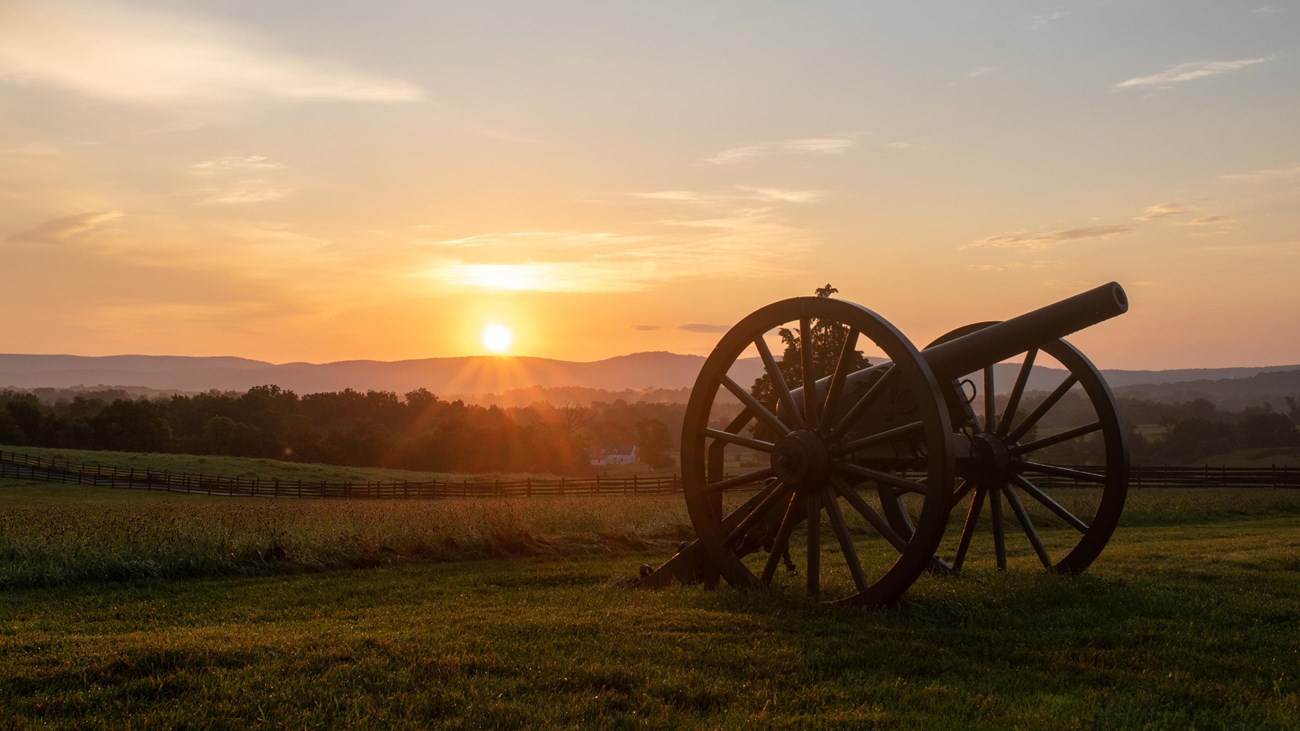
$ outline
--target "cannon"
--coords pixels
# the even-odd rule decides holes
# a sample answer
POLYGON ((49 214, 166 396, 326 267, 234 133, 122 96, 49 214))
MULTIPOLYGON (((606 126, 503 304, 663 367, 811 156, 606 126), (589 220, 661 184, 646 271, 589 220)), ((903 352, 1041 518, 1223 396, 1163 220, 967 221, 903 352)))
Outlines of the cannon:
POLYGON ((1117 525, 1127 493, 1128 453, 1113 395, 1096 367, 1063 337, 1126 312, 1129 300, 1119 283, 1109 283, 1006 321, 974 323, 953 331, 920 350, 877 313, 850 302, 822 296, 785 299, 754 311, 726 333, 706 360, 692 390, 682 430, 681 461, 683 492, 696 537, 659 568, 644 567, 634 585, 645 587, 698 582, 746 587, 795 583, 820 600, 881 606, 894 604, 926 570, 955 574, 976 563, 1004 572, 1009 565, 1030 564, 1062 575, 1082 572, 1099 556, 1117 525), (761 360, 764 375, 749 388, 736 381, 747 357, 761 360), (779 362, 768 341, 786 344, 779 362))

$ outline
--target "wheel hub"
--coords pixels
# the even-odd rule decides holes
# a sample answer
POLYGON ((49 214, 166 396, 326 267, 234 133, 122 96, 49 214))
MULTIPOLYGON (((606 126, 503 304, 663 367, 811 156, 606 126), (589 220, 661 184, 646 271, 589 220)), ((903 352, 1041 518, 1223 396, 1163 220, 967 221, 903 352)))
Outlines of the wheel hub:
POLYGON ((992 432, 983 432, 973 436, 971 440, 971 477, 983 484, 1003 483, 1007 481, 1011 472, 1012 458, 1005 439, 992 432))
POLYGON ((771 456, 771 465, 776 477, 786 484, 797 489, 807 485, 818 486, 823 485, 830 474, 830 457, 824 439, 814 431, 806 430, 795 430, 777 442, 771 456))

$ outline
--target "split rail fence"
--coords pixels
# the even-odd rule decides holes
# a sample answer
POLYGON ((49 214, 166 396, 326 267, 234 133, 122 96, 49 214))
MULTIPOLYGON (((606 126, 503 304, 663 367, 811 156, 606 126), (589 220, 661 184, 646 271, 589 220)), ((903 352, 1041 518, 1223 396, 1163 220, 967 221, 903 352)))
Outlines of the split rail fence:
POLYGON ((75 463, 60 459, 0 451, 0 477, 13 477, 41 481, 207 495, 289 498, 394 499, 431 499, 461 497, 514 497, 636 494, 640 495, 681 493, 679 476, 612 478, 608 477, 505 480, 454 480, 347 482, 270 478, 221 476, 75 463))
MULTIPOLYGON (((103 466, 0 450, 0 476, 51 482, 208 495, 291 498, 386 499, 429 499, 463 497, 507 497, 674 494, 682 491, 680 477, 606 477, 505 480, 462 479, 456 480, 345 482, 236 477, 103 466)), ((1281 465, 1267 468, 1130 466, 1130 487, 1137 488, 1263 487, 1300 489, 1300 469, 1281 465)), ((1045 488, 1078 485, 1070 479, 1039 476, 1034 480, 1045 488)))

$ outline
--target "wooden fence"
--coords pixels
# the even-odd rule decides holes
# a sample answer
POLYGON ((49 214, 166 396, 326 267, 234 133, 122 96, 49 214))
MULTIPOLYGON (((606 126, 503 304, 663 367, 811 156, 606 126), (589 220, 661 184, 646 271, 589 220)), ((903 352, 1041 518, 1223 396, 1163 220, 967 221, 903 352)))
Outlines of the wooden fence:
POLYGON ((245 478, 74 463, 67 460, 0 451, 0 477, 13 477, 41 481, 194 494, 257 497, 371 499, 431 499, 457 497, 519 497, 681 493, 679 476, 611 478, 607 477, 506 480, 461 479, 454 480, 350 482, 310 481, 273 478, 245 478))
MULTIPOLYGON (((680 477, 607 477, 507 480, 462 479, 458 480, 341 482, 231 477, 85 464, 0 450, 0 476, 42 481, 208 495, 292 498, 392 499, 431 499, 455 497, 508 497, 671 494, 682 492, 680 477)), ((1266 468, 1131 466, 1129 475, 1131 488, 1212 487, 1243 487, 1300 488, 1300 469, 1284 466, 1266 468)), ((1078 484, 1067 478, 1040 476, 1034 480, 1046 488, 1078 484)))

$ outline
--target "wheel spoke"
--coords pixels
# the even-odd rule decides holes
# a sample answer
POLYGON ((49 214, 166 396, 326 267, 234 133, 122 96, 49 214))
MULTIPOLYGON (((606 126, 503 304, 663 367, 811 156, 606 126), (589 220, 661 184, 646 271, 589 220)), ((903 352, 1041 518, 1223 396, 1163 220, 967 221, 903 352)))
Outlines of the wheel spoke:
POLYGON ((1035 485, 1021 475, 1012 475, 1012 480, 1029 495, 1034 498, 1079 532, 1085 533, 1089 530, 1089 526, 1076 516, 1057 502, 1035 485))
POLYGON ((1009 441, 1017 441, 1025 435, 1078 381, 1078 377, 1072 372, 1029 416, 1007 435, 1009 441))
POLYGON ((1010 506, 1040 561, 1049 572, 1053 566, 1052 562, 1025 509, 1019 498, 1008 484, 1004 484, 999 487, 1005 495, 1010 506))
POLYGON ((791 430, 776 415, 728 376, 724 375, 721 379, 722 384, 752 412, 782 436, 788 435, 791 430))
POLYGON ((827 486, 822 491, 822 501, 825 507, 829 521, 838 540, 849 570, 859 594, 867 593, 869 586, 861 565, 856 549, 834 492, 827 486))
POLYGON ((781 486, 767 494, 765 498, 727 534, 723 544, 729 546, 742 537, 756 521, 765 516, 772 506, 790 489, 783 484, 781 486))
POLYGON ((789 550, 789 539, 795 525, 798 521, 798 509, 800 505, 800 496, 796 493, 792 493, 767 560, 761 578, 763 583, 770 584, 774 576, 777 566, 780 562, 782 556, 789 550))
POLYGON ((800 345, 804 415, 807 428, 816 429, 819 425, 818 404, 816 384, 816 375, 814 371, 814 348, 811 320, 808 316, 800 319, 800 333, 801 341, 800 345))
POLYGON ((861 479, 875 482, 891 486, 907 492, 912 492, 924 495, 928 494, 928 487, 923 483, 907 479, 885 472, 849 463, 837 463, 833 465, 834 469, 861 479))
POLYGON ((1015 381, 1002 415, 998 422, 996 432, 1000 436, 1005 436, 1013 421, 1021 399, 1024 393, 1036 356, 1039 351, 1035 348, 1028 351, 1015 381))
POLYGON ((735 487, 749 485, 759 480, 764 480, 774 475, 774 469, 770 467, 762 469, 740 475, 715 482, 707 484, 702 492, 707 493, 715 493, 735 487))
POLYGON ((834 491, 841 496, 883 537, 897 550, 901 553, 907 548, 908 542, 898 534, 886 520, 876 511, 851 487, 841 479, 833 478, 834 491))
POLYGON ((1021 469, 1025 471, 1061 477, 1078 481, 1105 485, 1108 481, 1108 476, 1086 471, 1026 461, 1019 463, 1021 469))
POLYGON ((1000 491, 994 486, 985 488, 989 495, 990 507, 990 519, 992 524, 996 565, 999 571, 1006 571, 1006 549, 1000 491))
POLYGON ((965 479, 961 479, 954 490, 951 502, 953 506, 959 504, 974 487, 974 482, 965 479))
POLYGON ((754 344, 764 365, 765 370, 782 405, 790 416, 791 421, 795 424, 796 428, 802 428, 804 424, 802 416, 797 408, 791 392, 771 352, 764 338, 761 335, 754 340, 754 344))
POLYGON ((810 595, 815 596, 819 594, 820 552, 820 514, 821 510, 820 501, 816 499, 815 495, 810 494, 805 498, 807 509, 807 556, 806 560, 807 582, 807 590, 810 595))
POLYGON ((720 527, 723 534, 729 533, 736 525, 754 511, 771 493, 780 487, 779 483, 775 483, 768 485, 751 497, 743 504, 720 521, 720 527))
POLYGON ((848 430, 866 408, 886 391, 889 383, 898 370, 891 365, 848 411, 841 418, 830 434, 829 441, 836 441, 848 430))
POLYGON ((770 453, 774 450, 775 446, 773 443, 761 440, 751 438, 738 434, 712 428, 705 428, 705 434, 716 439, 746 447, 758 451, 770 453))
POLYGON ((980 514, 986 495, 986 491, 975 487, 975 496, 966 516, 958 546, 952 566, 954 572, 959 572, 967 554, 980 514))
POLYGON ((1017 456, 1065 442, 1100 430, 1104 427, 1099 420, 1090 424, 1082 425, 1054 435, 1023 444, 1013 446, 1009 450, 1011 454, 1017 456))
POLYGON ((837 445, 829 450, 832 456, 839 456, 905 436, 924 427, 924 423, 920 420, 902 426, 893 428, 880 433, 861 438, 837 445))
POLYGON ((850 327, 848 331, 829 385, 825 400, 821 412, 821 420, 823 424, 831 422, 835 416, 836 408, 849 369, 852 365, 853 356, 856 352, 856 346, 859 333, 855 328, 850 327))

